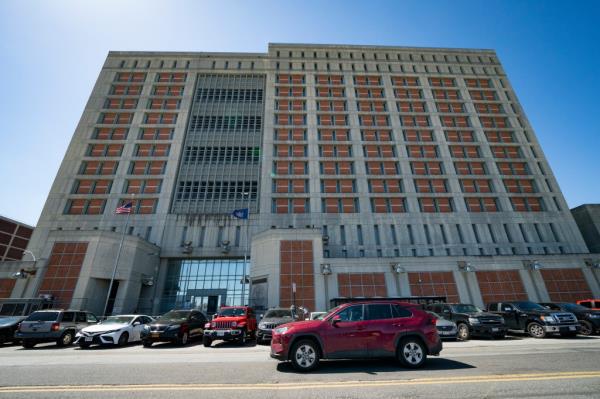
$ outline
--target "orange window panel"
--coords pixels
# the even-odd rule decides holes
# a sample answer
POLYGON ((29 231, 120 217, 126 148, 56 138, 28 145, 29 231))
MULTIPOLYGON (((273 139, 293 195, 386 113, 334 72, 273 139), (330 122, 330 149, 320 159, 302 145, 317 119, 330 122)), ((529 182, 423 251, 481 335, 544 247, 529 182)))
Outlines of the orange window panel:
POLYGON ((367 172, 368 174, 375 175, 382 175, 383 173, 381 163, 377 162, 366 162, 367 172))
POLYGON ((107 194, 109 193, 112 182, 111 180, 98 180, 95 182, 95 186, 93 190, 93 194, 107 194))
POLYGON ((126 185, 126 193, 131 194, 139 194, 141 193, 143 181, 141 180, 127 180, 126 185))
POLYGON ((292 192, 295 193, 306 193, 306 180, 292 180, 291 185, 292 183, 292 192))
POLYGON ((355 203, 356 199, 354 198, 343 198, 341 199, 342 213, 355 213, 356 211, 355 203))
POLYGON ((496 198, 486 197, 484 199, 483 197, 483 202, 484 210, 487 212, 496 212, 498 211, 497 200, 496 198))
POLYGON ((135 213, 144 214, 151 214, 155 213, 156 206, 158 201, 157 199, 141 199, 143 200, 139 200, 139 202, 137 205, 137 212, 135 213))
POLYGON ((84 199, 72 199, 74 200, 70 200, 69 209, 68 207, 67 212, 68 214, 79 215, 83 214, 86 206, 86 200, 84 199))
POLYGON ((339 213, 340 211, 338 203, 338 200, 334 198, 326 198, 324 201, 325 209, 323 210, 327 213, 339 213))
POLYGON ((388 211, 388 204, 385 198, 372 198, 372 202, 373 212, 378 213, 387 213, 388 211))
POLYGON ((340 188, 340 192, 345 193, 351 193, 355 191, 354 189, 354 185, 353 180, 340 180, 339 182, 340 188))
POLYGON ((144 193, 156 193, 160 192, 160 188, 162 184, 162 180, 160 179, 151 179, 146 181, 144 189, 144 193))
POLYGON ((302 175, 307 173, 306 163, 304 162, 300 162, 294 161, 296 162, 292 162, 292 168, 293 174, 302 175))
POLYGON ((80 180, 76 181, 76 187, 75 194, 86 194, 91 193, 94 182, 93 180, 80 180))
POLYGON ((276 173, 280 175, 284 175, 288 174, 289 168, 290 163, 280 161, 276 161, 275 163, 275 167, 276 173))
POLYGON ((156 144, 154 147, 154 155, 157 156, 168 156, 169 151, 170 149, 170 145, 168 144, 156 144))
POLYGON ((323 180, 323 189, 324 193, 336 193, 337 191, 337 181, 335 180, 323 180))
POLYGON ((92 215, 97 214, 101 214, 103 211, 104 205, 106 201, 107 200, 101 199, 92 199, 90 200, 89 200, 86 213, 92 215))
POLYGON ((149 174, 155 175, 164 173, 164 168, 166 164, 165 162, 159 161, 154 161, 150 162, 149 170, 149 174))
POLYGON ((278 193, 287 193, 289 190, 289 180, 275 180, 275 192, 278 193))
POLYGON ((283 198, 276 198, 275 200, 274 198, 275 208, 275 212, 279 214, 283 214, 288 213, 288 200, 283 198))
POLYGON ((469 212, 482 212, 483 210, 481 206, 480 199, 471 197, 472 198, 465 198, 466 205, 469 212))
POLYGON ((375 193, 384 193, 385 191, 385 187, 384 180, 372 179, 369 180, 370 192, 375 193))
POLYGON ((136 156, 151 156, 152 146, 151 144, 139 144, 137 150, 136 156))
POLYGON ((307 200, 302 198, 296 198, 291 200, 292 210, 293 213, 306 213, 307 211, 307 200))
POLYGON ((301 157, 306 156, 306 146, 302 145, 293 145, 292 148, 292 156, 297 157, 301 157))
POLYGON ((337 164, 338 166, 339 174, 344 175, 349 175, 353 173, 352 168, 352 163, 350 162, 338 162, 337 164))
POLYGON ((112 144, 107 146, 106 154, 110 157, 114 157, 121 156, 123 148, 123 145, 117 144, 112 144))
POLYGON ((100 174, 105 175, 111 175, 115 173, 118 163, 115 161, 107 161, 102 163, 101 167, 100 174))

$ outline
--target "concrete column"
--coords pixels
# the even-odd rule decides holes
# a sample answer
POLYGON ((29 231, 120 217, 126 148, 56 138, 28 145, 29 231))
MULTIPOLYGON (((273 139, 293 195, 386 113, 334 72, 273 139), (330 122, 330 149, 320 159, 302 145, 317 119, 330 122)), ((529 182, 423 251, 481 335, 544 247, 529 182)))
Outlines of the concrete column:
POLYGON ((537 294, 539 302, 550 302, 551 300, 545 284, 545 282, 541 273, 539 270, 529 270, 528 273, 530 276, 537 294))
POLYGON ((596 269, 585 267, 581 269, 590 288, 593 294, 594 298, 600 297, 600 269, 596 269))
POLYGON ((529 299, 534 302, 541 302, 542 300, 537 286, 529 271, 522 269, 518 271, 529 299))

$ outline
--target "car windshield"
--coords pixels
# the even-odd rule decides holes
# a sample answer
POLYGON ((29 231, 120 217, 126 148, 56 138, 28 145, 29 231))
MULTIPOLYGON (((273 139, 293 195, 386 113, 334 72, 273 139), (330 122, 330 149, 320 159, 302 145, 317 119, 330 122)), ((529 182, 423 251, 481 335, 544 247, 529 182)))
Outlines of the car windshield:
POLYGON ((55 321, 58 319, 59 313, 60 312, 34 312, 25 320, 28 321, 55 321))
POLYGON ((428 313, 439 319, 443 319, 444 318, 440 315, 432 311, 427 311, 427 313, 428 313))
POLYGON ((290 318, 291 320, 292 316, 291 311, 287 309, 274 309, 267 311, 267 312, 264 317, 265 318, 290 318))
POLYGON ((221 317, 239 316, 243 316, 245 313, 245 309, 243 308, 224 308, 226 309, 222 309, 218 312, 218 316, 221 317))
POLYGON ((128 324, 132 321, 134 317, 130 316, 110 316, 104 320, 99 323, 104 324, 123 324, 127 323, 128 324))
POLYGON ((455 313, 475 313, 482 312, 482 310, 475 306, 470 304, 456 304, 458 305, 453 305, 453 309, 455 313))
POLYGON ((560 306, 567 311, 574 312, 589 312, 589 309, 583 306, 575 304, 569 303, 561 303, 560 306))
POLYGON ((161 316, 158 320, 159 321, 173 321, 186 320, 188 317, 190 313, 189 311, 170 311, 161 316))
POLYGON ((331 309, 324 315, 323 315, 322 319, 324 319, 328 317, 334 313, 335 313, 344 305, 338 305, 338 306, 331 309))
POLYGON ((519 309, 524 311, 535 310, 542 310, 546 311, 549 310, 540 305, 533 302, 523 301, 521 302, 514 302, 513 304, 519 309))

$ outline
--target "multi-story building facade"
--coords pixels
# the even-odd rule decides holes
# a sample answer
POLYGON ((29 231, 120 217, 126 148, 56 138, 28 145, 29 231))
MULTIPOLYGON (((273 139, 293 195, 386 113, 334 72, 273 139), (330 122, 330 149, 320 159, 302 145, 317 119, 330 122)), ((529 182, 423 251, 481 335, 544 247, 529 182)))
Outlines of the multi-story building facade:
POLYGON ((498 299, 573 299, 599 293, 598 271, 585 265, 588 252, 545 156, 494 51, 484 50, 289 44, 271 44, 266 54, 110 52, 58 173, 28 249, 44 258, 34 279, 18 282, 12 296, 54 295, 61 303, 102 311, 122 233, 125 241, 111 294, 111 310, 160 312, 175 306, 196 306, 211 312, 220 304, 251 303, 258 307, 296 304, 324 310, 332 297, 438 295, 479 305, 498 299), (114 209, 133 198, 133 215, 116 215, 114 209), (250 207, 249 219, 234 218, 231 211, 250 207))

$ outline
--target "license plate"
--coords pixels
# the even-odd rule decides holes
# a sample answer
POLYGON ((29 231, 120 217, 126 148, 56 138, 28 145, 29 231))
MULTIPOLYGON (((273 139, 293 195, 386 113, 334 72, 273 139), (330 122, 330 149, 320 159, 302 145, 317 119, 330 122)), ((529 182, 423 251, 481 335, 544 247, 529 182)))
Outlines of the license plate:
POLYGON ((492 328, 492 332, 498 332, 499 330, 499 328, 492 328))
POLYGON ((158 332, 152 332, 151 335, 153 337, 159 337, 160 335, 160 333, 158 332))
POLYGON ((574 326, 569 326, 569 328, 571 331, 575 331, 576 329, 576 327, 574 326))
POLYGON ((85 342, 89 342, 93 341, 93 337, 85 337, 85 342))
POLYGON ((225 332, 223 331, 217 331, 217 336, 224 336, 225 334, 225 332))

